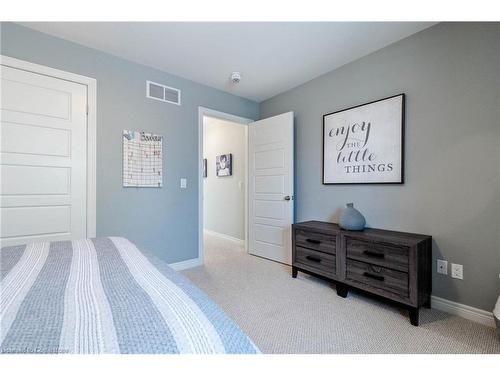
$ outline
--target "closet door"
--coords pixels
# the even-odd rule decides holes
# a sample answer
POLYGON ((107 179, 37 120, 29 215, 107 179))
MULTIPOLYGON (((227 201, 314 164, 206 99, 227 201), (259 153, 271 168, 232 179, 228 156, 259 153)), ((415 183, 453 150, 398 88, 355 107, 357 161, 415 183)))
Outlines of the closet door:
POLYGON ((62 240, 86 237, 86 180, 87 126, 87 87, 81 84, 5 66, 1 66, 1 100, 0 104, 1 126, 0 175, 1 179, 0 192, 1 227, 0 240, 2 246, 26 243, 43 240, 62 240))

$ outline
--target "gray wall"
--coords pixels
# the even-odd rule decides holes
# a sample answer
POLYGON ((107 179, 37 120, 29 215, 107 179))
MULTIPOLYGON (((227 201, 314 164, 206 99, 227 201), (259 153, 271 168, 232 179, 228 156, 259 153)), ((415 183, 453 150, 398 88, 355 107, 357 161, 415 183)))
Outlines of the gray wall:
POLYGON ((198 241, 198 105, 248 118, 258 118, 258 104, 172 75, 137 64, 11 23, 1 23, 1 54, 71 72, 95 78, 97 82, 97 236, 114 235, 123 236, 154 252, 161 258, 170 263, 197 257, 198 241), (149 131, 163 135, 163 161, 164 175, 163 188, 123 188, 121 175, 122 161, 122 129, 135 129, 149 131), (168 104, 145 98, 145 83, 147 79, 182 89, 182 106, 168 104), (186 177, 188 181, 187 189, 179 189, 180 177, 186 177))
POLYGON ((245 192, 246 168, 246 133, 247 125, 235 123, 213 118, 205 117, 204 121, 203 142, 203 148, 204 158, 207 158, 208 172, 207 176, 204 180, 204 229, 227 235, 241 240, 245 240, 245 192), (233 159, 232 176, 216 177, 216 156, 231 153, 233 159))
POLYGON ((353 202, 366 217, 368 226, 429 234, 433 236, 433 295, 491 311, 500 291, 500 101, 500 24, 457 23, 453 24, 439 24, 266 101, 260 104, 261 118, 289 111, 295 111, 296 141, 296 220, 318 219, 337 222, 340 209, 348 202, 353 202), (322 118, 323 114, 403 92, 407 93, 405 185, 369 185, 325 186, 321 184, 322 134, 322 118), (459 280, 436 274, 435 265, 436 257, 464 265, 464 280, 459 280))

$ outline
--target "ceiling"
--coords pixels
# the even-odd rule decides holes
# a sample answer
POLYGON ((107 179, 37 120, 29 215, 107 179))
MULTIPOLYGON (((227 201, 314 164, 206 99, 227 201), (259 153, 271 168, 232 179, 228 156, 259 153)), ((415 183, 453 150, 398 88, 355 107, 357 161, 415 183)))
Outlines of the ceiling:
POLYGON ((433 25, 429 22, 251 22, 242 23, 190 22, 185 23, 173 22, 31 22, 22 24, 28 27, 179 76, 259 102, 276 95, 433 25), (243 79, 236 86, 228 79, 232 71, 240 71, 243 79))

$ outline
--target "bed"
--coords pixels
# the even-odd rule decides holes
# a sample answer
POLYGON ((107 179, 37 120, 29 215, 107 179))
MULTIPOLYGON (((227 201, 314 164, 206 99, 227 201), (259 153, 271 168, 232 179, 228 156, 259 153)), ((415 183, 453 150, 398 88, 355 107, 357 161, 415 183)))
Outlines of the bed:
POLYGON ((69 241, 42 242, 25 245, 5 247, 0 250, 0 353, 67 353, 76 354, 119 353, 197 353, 204 354, 221 353, 250 354, 259 352, 249 337, 211 300, 186 278, 170 268, 155 256, 139 249, 128 240, 119 236, 69 241))

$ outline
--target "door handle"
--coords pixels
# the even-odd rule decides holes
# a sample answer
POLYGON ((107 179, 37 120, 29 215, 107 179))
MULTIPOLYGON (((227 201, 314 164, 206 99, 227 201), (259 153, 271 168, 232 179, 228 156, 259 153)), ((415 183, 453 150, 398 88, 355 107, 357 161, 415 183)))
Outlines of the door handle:
POLYGON ((284 200, 289 201, 291 200, 291 197, 288 195, 284 197, 284 200))

